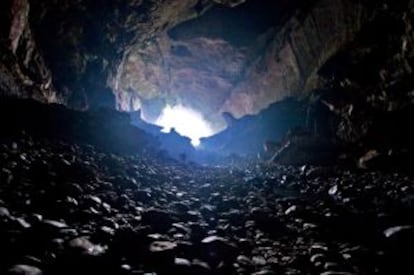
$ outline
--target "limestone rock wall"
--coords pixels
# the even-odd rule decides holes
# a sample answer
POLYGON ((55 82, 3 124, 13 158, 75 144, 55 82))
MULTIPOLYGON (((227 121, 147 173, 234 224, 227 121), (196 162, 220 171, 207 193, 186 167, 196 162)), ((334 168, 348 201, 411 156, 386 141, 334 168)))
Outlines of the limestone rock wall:
POLYGON ((222 111, 230 112, 238 117, 248 114, 256 113, 271 103, 290 96, 305 96, 313 89, 318 87, 318 71, 323 64, 347 43, 351 41, 364 23, 368 20, 368 12, 360 3, 344 0, 322 0, 305 12, 294 17, 285 24, 273 37, 263 55, 259 56, 247 70, 242 80, 232 89, 230 98, 223 104, 222 111))
MULTIPOLYGON (((325 62, 355 37, 362 25, 368 21, 371 14, 366 7, 358 1, 342 0, 309 1, 306 5, 298 2, 293 10, 283 6, 268 6, 274 9, 270 16, 282 18, 277 21, 270 21, 252 34, 247 31, 253 26, 247 24, 243 26, 245 33, 237 33, 237 25, 230 31, 219 33, 215 28, 225 28, 233 22, 224 20, 224 16, 232 16, 231 12, 220 10, 208 11, 200 19, 186 22, 169 32, 160 35, 143 46, 135 47, 131 50, 120 65, 120 73, 117 79, 116 91, 118 108, 124 110, 133 110, 141 108, 145 111, 147 105, 154 111, 154 105, 147 102, 158 101, 154 117, 167 103, 174 104, 179 103, 202 112, 204 116, 219 128, 223 127, 224 121, 220 115, 224 112, 232 113, 236 118, 249 114, 256 114, 271 104, 290 96, 299 97, 308 95, 310 91, 318 86, 318 71, 325 62), (277 11, 282 8, 289 17, 284 19, 277 11)), ((239 24, 244 24, 237 21, 237 16, 233 19, 239 24)), ((247 18, 253 23, 253 17, 247 18)), ((262 20, 259 15, 255 20, 262 20)))
MULTIPOLYGON (((167 104, 181 104, 198 110, 219 129, 226 125, 220 114, 228 112, 237 117, 257 113, 273 103, 289 96, 298 97, 306 96, 315 88, 323 86, 318 72, 329 60, 353 41, 363 26, 372 21, 390 1, 354 0, 273 1, 269 0, 254 1, 220 0, 107 0, 103 1, 81 0, 72 1, 68 0, 5 0, 0 2, 0 93, 34 98, 47 102, 58 102, 77 109, 84 109, 105 106, 115 107, 126 112, 141 109, 144 115, 153 120, 167 104)), ((404 9, 409 1, 402 1, 399 5, 404 9)))
POLYGON ((42 53, 39 49, 29 21, 29 17, 31 6, 28 0, 5 0, 0 3, 0 16, 1 20, 0 37, 0 94, 4 94, 36 99, 42 101, 51 103, 60 101, 61 100, 53 86, 52 79, 52 74, 45 62, 42 53))

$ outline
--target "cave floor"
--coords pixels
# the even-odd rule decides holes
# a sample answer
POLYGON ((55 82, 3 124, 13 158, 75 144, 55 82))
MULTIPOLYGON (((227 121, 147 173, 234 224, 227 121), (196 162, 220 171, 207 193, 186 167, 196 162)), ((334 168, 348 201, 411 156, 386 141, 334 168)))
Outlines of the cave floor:
POLYGON ((0 274, 257 274, 410 274, 414 234, 414 187, 412 177, 390 172, 354 171, 338 168, 269 166, 265 164, 234 167, 205 167, 142 156, 122 156, 102 153, 91 147, 44 140, 34 140, 27 135, 15 140, 2 141, 0 159, 0 274))

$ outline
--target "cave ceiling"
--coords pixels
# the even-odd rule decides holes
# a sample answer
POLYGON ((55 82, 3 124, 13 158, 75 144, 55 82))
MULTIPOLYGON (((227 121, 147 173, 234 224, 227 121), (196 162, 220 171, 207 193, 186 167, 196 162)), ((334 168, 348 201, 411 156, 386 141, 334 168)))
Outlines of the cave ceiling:
POLYGON ((145 43, 136 45, 124 56, 124 60, 120 65, 115 87, 119 109, 126 110, 141 109, 148 120, 155 120, 165 105, 182 105, 199 111, 218 128, 223 127, 222 112, 228 112, 238 117, 259 112, 270 104, 289 96, 302 96, 318 85, 317 71, 322 64, 352 37, 359 29, 366 17, 362 6, 348 1, 317 1, 304 3, 300 1, 263 1, 248 1, 236 6, 213 5, 198 16, 167 29, 145 43))
POLYGON ((154 122, 166 105, 181 105, 198 111, 217 129, 224 127, 223 112, 228 112, 237 117, 256 113, 275 102, 291 96, 298 97, 304 96, 319 85, 318 69, 356 35, 369 16, 363 1, 341 0, 288 1, 258 0, 144 0, 92 1, 88 0, 62 1, 7 0, 2 3, 2 28, 1 45, 8 50, 1 63, 0 72, 13 76, 0 80, 0 89, 50 102, 58 102, 77 109, 111 106, 123 111, 140 111, 147 120, 154 122), (28 86, 32 94, 24 94, 28 86))

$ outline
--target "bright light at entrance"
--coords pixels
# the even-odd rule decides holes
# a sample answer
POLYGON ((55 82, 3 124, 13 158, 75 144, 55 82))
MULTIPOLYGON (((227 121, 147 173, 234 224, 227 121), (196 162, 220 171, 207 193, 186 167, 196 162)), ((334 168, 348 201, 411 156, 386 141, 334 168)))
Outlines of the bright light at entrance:
POLYGON ((172 107, 167 105, 160 116, 157 120, 155 124, 164 127, 163 132, 169 132, 173 128, 180 134, 184 136, 189 137, 193 146, 198 146, 200 143, 200 138, 210 136, 214 133, 207 121, 205 121, 201 114, 191 109, 186 108, 182 106, 176 106, 172 107))

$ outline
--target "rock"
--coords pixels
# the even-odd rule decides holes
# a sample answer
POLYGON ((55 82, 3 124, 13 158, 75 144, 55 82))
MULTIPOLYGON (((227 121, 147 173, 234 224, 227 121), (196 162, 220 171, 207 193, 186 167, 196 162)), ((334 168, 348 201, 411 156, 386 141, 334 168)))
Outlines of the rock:
POLYGON ((318 274, 324 272, 374 274, 411 274, 413 238, 411 194, 413 192, 411 175, 381 171, 349 170, 335 169, 335 175, 322 173, 305 179, 297 167, 254 163, 224 167, 207 167, 155 158, 150 153, 137 155, 109 154, 94 147, 40 139, 32 142, 20 139, 18 153, 12 154, 9 147, 0 146, 7 156, 0 152, 0 161, 15 177, 11 185, 0 185, 0 233, 1 255, 0 273, 6 273, 8 267, 17 263, 36 267, 49 274, 142 274, 149 272, 160 274, 318 274), (69 175, 53 166, 60 158, 68 159, 73 167, 77 163, 89 171, 86 177, 79 175, 83 193, 68 195, 66 186, 72 186, 73 174, 69 175), (50 164, 50 174, 40 181, 32 172, 34 164, 40 161, 50 164), (134 192, 140 190, 150 193, 152 198, 146 202, 135 200, 134 192), (24 161, 20 157, 21 152, 27 152, 24 161), (338 190, 331 191, 335 199, 327 192, 333 187, 338 190))
POLYGON ((41 275, 44 273, 38 268, 33 266, 25 265, 15 265, 7 271, 7 275, 41 275))
POLYGON ((323 254, 315 254, 311 256, 310 261, 312 263, 315 265, 320 265, 325 262, 326 258, 327 257, 323 254))
POLYGON ((267 262, 265 258, 261 256, 253 256, 252 259, 252 263, 253 261, 254 265, 263 266, 267 264, 267 262))
POLYGON ((46 228, 50 229, 51 230, 58 230, 66 228, 68 228, 68 225, 66 223, 58 221, 53 220, 49 220, 45 219, 47 220, 43 220, 42 225, 46 228))
POLYGON ((205 244, 220 243, 226 243, 228 242, 225 238, 217 236, 210 236, 205 238, 201 241, 201 242, 205 244))
POLYGON ((13 142, 11 145, 12 150, 16 151, 17 150, 19 146, 18 145, 16 142, 13 142))
POLYGON ((310 252, 312 255, 319 254, 323 254, 328 252, 329 248, 326 246, 322 244, 313 244, 310 248, 310 252))
POLYGON ((172 242, 164 241, 155 241, 150 244, 149 251, 155 253, 170 251, 173 251, 177 246, 177 244, 172 242))
POLYGON ((332 186, 328 191, 328 194, 331 196, 336 196, 338 192, 338 185, 336 185, 332 186))
POLYGON ((213 263, 217 264, 221 261, 233 261, 237 256, 237 249, 236 245, 232 243, 228 240, 222 237, 216 236, 210 236, 205 238, 201 242, 203 249, 203 253, 207 259, 208 259, 213 263))
POLYGON ((290 207, 285 211, 285 215, 289 215, 293 213, 297 210, 297 206, 295 205, 294 205, 290 207))
POLYGON ((68 247, 74 251, 84 255, 94 256, 98 256, 104 254, 106 249, 102 246, 93 244, 87 237, 79 237, 74 239, 73 239, 68 242, 68 247))
POLYGON ((180 274, 187 275, 194 274, 194 270, 190 261, 186 259, 180 258, 175 258, 174 263, 172 266, 173 267, 168 268, 166 272, 168 273, 175 274, 180 274))
POLYGON ((187 259, 181 258, 175 258, 173 267, 170 271, 174 274, 193 274, 192 262, 187 259))
POLYGON ((406 233, 410 234, 414 232, 414 226, 409 225, 405 225, 403 226, 399 226, 391 227, 385 230, 384 230, 383 234, 384 232, 385 237, 390 238, 395 238, 399 236, 397 235, 401 235, 406 233))
POLYGON ((103 226, 99 228, 100 232, 108 236, 114 236, 115 234, 115 229, 112 228, 107 226, 103 226))
POLYGON ((176 230, 181 233, 188 235, 191 234, 191 229, 188 227, 183 223, 176 223, 172 224, 175 230, 176 230))
POLYGON ((0 218, 8 218, 10 217, 10 213, 8 209, 4 207, 0 207, 0 218))
POLYGON ((374 166, 375 166, 375 162, 378 161, 378 160, 381 155, 377 150, 371 150, 366 153, 366 154, 359 158, 358 163, 358 167, 362 169, 366 169, 371 168, 374 166))
POLYGON ((187 267, 191 267, 191 261, 187 260, 189 259, 179 258, 175 258, 174 260, 174 264, 177 266, 187 267))
POLYGON ((16 218, 15 221, 19 228, 26 229, 30 228, 31 226, 31 224, 27 222, 24 218, 16 218))
POLYGON ((253 264, 251 260, 251 259, 244 255, 240 255, 237 257, 237 261, 240 265, 245 266, 251 266, 253 264))
POLYGON ((85 199, 86 203, 90 206, 100 206, 102 204, 102 200, 99 197, 95 196, 88 195, 85 199))

